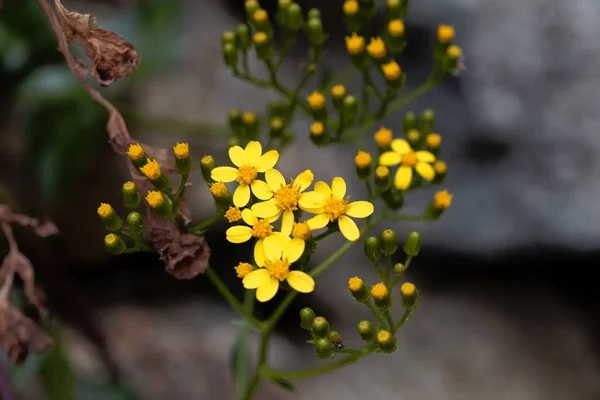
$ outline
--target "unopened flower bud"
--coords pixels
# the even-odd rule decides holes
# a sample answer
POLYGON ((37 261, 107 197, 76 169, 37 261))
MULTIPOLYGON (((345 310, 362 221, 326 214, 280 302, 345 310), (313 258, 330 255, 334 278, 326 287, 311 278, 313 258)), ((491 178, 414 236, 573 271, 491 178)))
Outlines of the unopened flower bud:
POLYGON ((315 8, 311 8, 308 12, 307 14, 307 18, 310 19, 320 19, 321 17, 321 13, 319 9, 315 8))
POLYGON ((346 0, 343 5, 344 21, 347 31, 354 32, 359 30, 361 26, 361 21, 360 6, 358 0, 346 0))
POLYGON ((204 179, 207 183, 213 182, 211 175, 212 170, 216 167, 216 162, 213 156, 211 155, 207 155, 203 156, 200 162, 201 167, 201 171, 204 179))
POLYGON ((371 289, 371 295, 373 298, 376 305, 382 310, 388 310, 391 306, 391 297, 387 288, 385 284, 380 282, 374 285, 371 289))
POLYGON ((397 343, 396 339, 388 330, 382 330, 377 333, 376 341, 379 348, 384 352, 389 353, 394 352, 397 348, 397 343))
POLYGON ((251 46, 252 42, 249 26, 245 24, 240 24, 237 28, 235 33, 236 39, 236 43, 239 48, 245 51, 251 46))
POLYGON ((402 303, 405 308, 409 310, 415 309, 417 304, 418 298, 418 291, 415 285, 411 283, 407 282, 402 284, 400 288, 402 303))
POLYGON ((343 105, 343 101, 347 93, 344 85, 339 84, 334 86, 333 86, 331 90, 331 94, 333 101, 334 106, 336 110, 340 110, 341 109, 343 105))
POLYGON ((151 182, 154 187, 160 190, 165 191, 170 190, 170 181, 168 177, 162 173, 160 165, 157 161, 152 159, 148 159, 147 163, 142 167, 140 169, 141 173, 151 182))
POLYGON ((310 330, 312 329, 313 321, 315 320, 316 316, 314 312, 311 308, 307 307, 306 307, 302 309, 301 309, 300 313, 301 327, 306 330, 310 330))
POLYGON ((416 129, 410 129, 406 134, 407 140, 409 143, 413 148, 417 148, 420 146, 422 137, 421 133, 416 129))
POLYGON ((326 318, 319 316, 314 319, 312 325, 312 331, 315 335, 316 336, 320 338, 327 338, 330 332, 330 326, 326 318))
POLYGON ((248 18, 250 18, 254 15, 255 11, 259 9, 260 5, 258 1, 256 0, 246 0, 245 3, 245 8, 248 18))
POLYGON ((360 36, 354 31, 351 36, 347 36, 345 39, 346 44, 346 48, 348 52, 351 56, 353 65, 358 69, 362 70, 367 67, 369 63, 369 59, 365 53, 365 41, 364 37, 360 36))
POLYGON ((437 218, 448 208, 449 208, 452 202, 453 195, 448 192, 448 190, 443 190, 435 193, 432 201, 429 206, 427 210, 427 215, 437 218))
POLYGON ((433 132, 435 123, 435 112, 430 109, 426 109, 428 110, 424 110, 421 116, 421 132, 425 135, 427 135, 433 132))
POLYGON ((229 110, 228 115, 228 119, 229 125, 232 130, 235 136, 239 136, 243 135, 244 131, 242 119, 242 114, 239 109, 234 108, 229 110))
POLYGON ((133 181, 128 181, 123 184, 122 189, 123 203, 127 208, 134 209, 138 207, 140 203, 140 197, 138 189, 136 185, 133 181))
POLYGON ((361 278, 356 276, 349 279, 348 287, 349 287, 351 293, 356 300, 362 303, 368 302, 369 296, 368 289, 361 278))
POLYGON ((386 80, 387 85, 391 90, 396 91, 401 89, 404 83, 404 77, 401 69, 397 62, 393 60, 382 65, 382 72, 386 80))
POLYGON ((404 117, 403 122, 403 131, 406 135, 411 129, 416 129, 417 121, 417 120, 416 116, 414 112, 407 112, 404 117))
POLYGON ((365 239, 364 246, 364 252, 366 257, 373 263, 377 263, 380 259, 382 255, 380 247, 380 242, 378 238, 374 236, 372 236, 365 239))
POLYGON ((328 139, 326 134, 325 136, 325 127, 322 121, 316 121, 311 125, 310 130, 310 137, 314 144, 319 145, 326 143, 327 139, 328 139))
POLYGON ((235 49, 236 41, 236 37, 234 32, 230 31, 225 31, 222 35, 222 45, 224 46, 228 44, 230 44, 234 46, 235 49))
POLYGON ((252 14, 252 19, 251 21, 253 26, 259 31, 265 32, 270 38, 273 33, 273 29, 271 24, 269 20, 269 16, 266 10, 259 8, 252 14))
POLYGON ((318 46, 322 45, 326 38, 324 31, 322 22, 320 18, 309 17, 307 24, 307 34, 309 42, 312 46, 318 46))
POLYGON ((439 151, 442 141, 442 136, 436 133, 429 133, 425 138, 425 142, 427 150, 436 155, 440 152, 439 151))
POLYGON ((406 271, 406 267, 404 264, 400 263, 396 263, 394 266, 394 270, 397 275, 401 275, 406 271))
POLYGON ((256 33, 253 37, 253 42, 255 46, 258 58, 263 60, 267 60, 271 58, 273 51, 270 42, 269 36, 264 32, 261 31, 256 33))
POLYGON ((307 102, 313 116, 316 121, 323 121, 327 118, 326 99, 324 95, 318 91, 314 90, 307 98, 307 102))
POLYGON ((113 233, 105 235, 104 242, 106 250, 115 255, 120 254, 124 252, 126 248, 125 244, 121 237, 113 233))
POLYGON ((243 262, 240 262, 236 267, 235 265, 234 269, 238 278, 242 279, 246 277, 247 275, 253 271, 254 271, 254 267, 251 264, 243 262))
POLYGON ((107 203, 101 203, 97 210, 97 212, 100 218, 105 225, 106 229, 110 232, 117 232, 121 230, 122 226, 122 221, 121 219, 111 205, 107 203))
POLYGON ((148 192, 145 199, 155 215, 159 217, 166 217, 170 215, 172 211, 172 202, 170 198, 164 195, 159 191, 154 190, 148 192))
POLYGON ((434 184, 438 184, 442 183, 446 175, 447 171, 447 166, 445 162, 443 161, 436 161, 433 165, 434 170, 436 174, 432 182, 434 184))
POLYGON ((229 191, 223 182, 216 182, 211 184, 210 189, 209 189, 214 198, 216 203, 223 208, 227 208, 231 205, 232 201, 231 195, 229 191))
POLYGON ((395 39, 403 37, 405 32, 405 26, 404 22, 400 19, 393 19, 395 20, 391 20, 388 24, 388 33, 390 37, 395 39))
POLYGON ((349 123, 351 123, 355 120, 357 116, 358 102, 355 96, 349 95, 344 98, 343 104, 343 108, 342 112, 346 121, 349 123))
POLYGON ((397 237, 396 232, 392 229, 384 229, 381 234, 381 249, 384 255, 392 255, 396 252, 398 247, 397 242, 397 237))
POLYGON ((328 337, 331 343, 336 343, 340 341, 340 335, 338 331, 331 331, 328 337))
POLYGON ((450 43, 454 39, 455 33, 453 26, 444 24, 440 24, 438 27, 437 32, 437 39, 439 43, 441 43, 445 44, 450 43))
POLYGON ((140 144, 136 143, 130 145, 128 149, 128 156, 136 168, 140 168, 147 163, 147 157, 144 150, 140 144))
POLYGON ((388 19, 392 20, 395 19, 400 19, 405 17, 405 15, 403 15, 403 3, 407 0, 387 0, 386 5, 386 9, 388 17, 388 19))
POLYGON ((320 338, 315 341, 315 343, 316 351, 319 358, 324 359, 332 358, 331 357, 333 353, 333 347, 330 342, 328 338, 320 338))
POLYGON ((367 320, 363 320, 358 323, 357 328, 359 334, 362 340, 368 342, 373 340, 375 336, 375 328, 373 324, 369 321, 367 320))
POLYGON ((393 137, 392 131, 382 126, 374 135, 374 139, 377 144, 379 152, 382 153, 389 150, 393 137))
POLYGON ((367 47, 367 52, 374 60, 379 62, 383 61, 387 53, 386 47, 384 41, 379 37, 375 37, 370 39, 370 43, 367 47))
POLYGON ((362 180, 368 180, 371 174, 372 160, 371 155, 367 152, 359 150, 355 158, 355 164, 358 177, 362 180))
POLYGON ((447 49, 444 59, 443 66, 443 71, 446 73, 452 73, 457 68, 459 60, 462 54, 462 51, 460 47, 455 45, 450 45, 447 49))
POLYGON ((143 231, 143 220, 142 216, 139 212, 135 211, 131 211, 128 215, 126 221, 128 229, 132 234, 137 235, 141 234, 143 231))
POLYGON ((228 43, 223 46, 223 55, 224 61, 227 66, 233 67, 237 66, 238 58, 238 53, 236 48, 234 44, 228 43))
POLYGON ((271 138, 275 138, 281 136, 284 126, 284 122, 281 118, 277 117, 274 117, 270 119, 269 128, 270 126, 269 135, 271 138))
POLYGON ((391 186, 392 180, 391 173, 389 168, 384 166, 378 166, 375 171, 375 185, 378 191, 381 192, 388 190, 391 186))
POLYGON ((191 160, 190 155, 189 147, 188 143, 178 143, 173 147, 173 151, 175 156, 175 164, 177 173, 182 175, 186 175, 190 173, 193 167, 193 164, 191 160))
POLYGON ((393 210, 398 210, 403 206, 404 202, 404 196, 402 191, 387 191, 382 193, 382 198, 388 207, 393 210))
POLYGON ((251 138, 256 138, 259 133, 259 121, 255 113, 251 112, 245 112, 242 116, 242 120, 245 131, 247 136, 251 138))
POLYGON ((292 31, 297 31, 303 27, 304 23, 302 11, 300 5, 293 3, 287 8, 285 20, 287 23, 286 27, 292 31))
POLYGON ((421 237, 420 233, 414 231, 409 233, 404 244, 403 248, 406 255, 413 257, 417 256, 419 253, 421 245, 421 237))

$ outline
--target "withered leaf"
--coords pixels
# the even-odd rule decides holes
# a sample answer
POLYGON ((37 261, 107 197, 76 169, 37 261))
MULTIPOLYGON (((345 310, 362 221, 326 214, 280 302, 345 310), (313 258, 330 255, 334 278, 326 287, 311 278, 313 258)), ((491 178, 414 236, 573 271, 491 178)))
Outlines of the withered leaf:
POLYGON ((16 223, 22 226, 31 228, 39 237, 46 237, 58 233, 58 229, 54 223, 46 219, 37 219, 21 214, 13 213, 7 205, 0 204, 0 222, 12 223, 16 223))
POLYGON ((154 222, 150 228, 150 232, 151 240, 160 257, 165 263, 167 272, 179 279, 191 279, 204 272, 208 267, 210 255, 210 250, 204 238, 191 234, 180 232, 176 225, 173 221, 165 220, 160 219, 154 222))
POLYGON ((118 35, 113 32, 98 28, 96 18, 91 15, 72 12, 66 9, 59 0, 54 1, 58 21, 68 43, 80 45, 92 62, 90 69, 92 77, 103 87, 109 86, 116 80, 130 76, 139 63, 140 57, 134 46, 126 42, 118 35))
POLYGON ((52 339, 32 320, 21 313, 21 311, 8 302, 0 302, 0 344, 11 363, 20 364, 24 362, 29 353, 39 353, 48 349, 53 343, 52 339))

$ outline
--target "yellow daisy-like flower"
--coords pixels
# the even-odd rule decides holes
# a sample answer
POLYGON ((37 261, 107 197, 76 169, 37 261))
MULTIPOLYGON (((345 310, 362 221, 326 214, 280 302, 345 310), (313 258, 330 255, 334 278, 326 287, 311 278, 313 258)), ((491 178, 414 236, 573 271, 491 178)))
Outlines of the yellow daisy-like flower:
POLYGON ((294 221, 294 216, 293 212, 299 208, 304 210, 316 208, 318 203, 322 201, 322 195, 314 191, 303 193, 311 184, 314 178, 314 174, 310 170, 306 170, 301 173, 287 185, 285 179, 281 173, 275 169, 270 169, 265 174, 265 179, 273 195, 270 200, 254 204, 251 209, 258 218, 269 218, 278 219, 283 213, 281 232, 291 232, 294 221))
POLYGON ((243 207, 247 205, 250 199, 251 190, 255 196, 261 200, 267 200, 272 197, 272 193, 266 182, 257 179, 258 173, 262 173, 274 167, 278 160, 279 154, 275 149, 262 154, 262 145, 257 141, 250 141, 243 150, 240 146, 234 146, 229 149, 229 156, 234 165, 239 168, 227 167, 216 167, 211 172, 211 178, 216 181, 221 182, 230 182, 237 181, 239 185, 236 189, 233 195, 233 202, 236 207, 243 207))
POLYGON ((385 166, 392 166, 400 164, 395 176, 394 181, 395 186, 400 190, 405 190, 411 185, 413 174, 413 169, 424 179, 431 181, 435 176, 435 172, 432 164, 437 159, 433 154, 427 151, 414 151, 406 140, 402 139, 394 139, 391 144, 392 151, 385 152, 380 157, 379 164, 385 166))
POLYGON ((273 245, 265 248, 265 258, 260 260, 255 260, 260 268, 251 272, 243 278, 242 283, 246 289, 256 289, 256 297, 259 302, 265 302, 271 300, 275 295, 279 288, 280 282, 286 281, 295 290, 302 293, 309 293, 314 290, 315 284, 314 279, 304 272, 300 271, 290 271, 290 265, 297 261, 302 255, 303 250, 296 246, 293 241, 288 238, 283 240, 277 240, 273 241, 273 245))
POLYGON ((314 187, 316 192, 322 193, 323 197, 321 202, 317 202, 317 207, 312 209, 305 210, 318 215, 306 221, 311 230, 321 229, 326 226, 329 222, 336 221, 343 236, 350 241, 354 241, 358 239, 360 235, 359 230, 356 224, 350 217, 359 218, 366 218, 374 212, 374 208, 373 204, 367 201, 358 201, 349 203, 346 193, 346 184, 343 178, 339 177, 334 177, 331 188, 327 183, 321 181, 317 182, 314 187))
POLYGON ((229 242, 238 244, 246 242, 254 237, 258 239, 254 248, 254 257, 257 262, 264 260, 265 248, 270 247, 272 243, 279 242, 282 236, 280 232, 275 232, 271 223, 275 220, 274 218, 264 219, 260 219, 249 209, 244 209, 241 213, 242 220, 249 226, 239 225, 228 228, 226 232, 226 237, 229 242))

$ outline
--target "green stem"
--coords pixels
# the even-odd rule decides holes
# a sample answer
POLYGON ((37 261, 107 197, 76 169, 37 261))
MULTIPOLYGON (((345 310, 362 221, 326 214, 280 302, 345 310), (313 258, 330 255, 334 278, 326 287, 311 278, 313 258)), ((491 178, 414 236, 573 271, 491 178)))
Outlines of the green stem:
POLYGON ((393 327, 393 334, 408 321, 411 316, 412 312, 412 310, 407 310, 402 317, 393 327))
POLYGON ((222 219, 224 214, 222 212, 218 212, 218 213, 209 219, 199 224, 192 227, 188 228, 188 232, 191 233, 196 234, 200 233, 205 230, 212 225, 222 219))
POLYGON ((320 234, 315 237, 314 238, 315 241, 319 241, 327 237, 333 233, 334 233, 334 231, 328 230, 320 234))
MULTIPOLYGON (((392 256, 390 255, 386 255, 386 267, 384 279, 384 284, 389 285, 390 278, 391 271, 392 267, 392 256)), ((388 290, 389 289, 391 288, 388 286, 388 290)))
POLYGON ((352 364, 364 357, 372 353, 376 348, 375 344, 370 344, 356 353, 340 359, 334 362, 314 368, 296 371, 277 371, 271 370, 265 367, 260 371, 262 375, 272 378, 297 379, 308 378, 314 376, 334 371, 347 365, 352 364))
POLYGON ((377 320, 379 324, 382 328, 386 326, 386 322, 381 313, 380 310, 373 305, 370 300, 365 303, 373 315, 377 320))
POLYGON ((183 193, 184 192, 189 175, 187 174, 182 174, 181 177, 177 190, 175 194, 176 199, 179 199, 183 193))
POLYGON ((383 97, 381 93, 375 84, 371 76, 370 71, 366 68, 362 71, 363 73, 363 77, 364 81, 366 84, 367 88, 370 88, 378 99, 383 102, 383 97))
POLYGON ((395 325, 391 314, 389 310, 385 311, 384 315, 388 323, 390 330, 394 330, 395 329, 395 325))
POLYGON ((262 373, 261 372, 263 368, 267 365, 268 345, 269 340, 272 332, 272 327, 262 332, 261 337, 259 348, 258 358, 254 375, 249 384, 245 394, 243 397, 244 400, 251 400, 253 396, 258 389, 260 382, 262 373))
POLYGON ((222 296, 229 304, 230 306, 241 314, 246 319, 259 330, 263 328, 263 323, 259 321, 250 313, 246 310, 238 300, 231 292, 212 268, 213 267, 208 267, 205 273, 208 277, 212 283, 222 296))
MULTIPOLYGON (((246 392, 248 384, 248 371, 246 367, 249 361, 249 353, 248 342, 249 328, 247 325, 242 328, 240 346, 236 355, 238 368, 237 373, 235 378, 236 382, 236 393, 239 395, 246 392)), ((245 290, 243 308, 248 313, 252 316, 254 305, 255 290, 245 290)))

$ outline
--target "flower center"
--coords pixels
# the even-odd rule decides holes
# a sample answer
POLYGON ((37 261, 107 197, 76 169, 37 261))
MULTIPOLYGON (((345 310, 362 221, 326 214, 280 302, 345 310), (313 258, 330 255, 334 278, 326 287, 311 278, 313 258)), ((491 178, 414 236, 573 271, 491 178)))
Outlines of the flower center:
POLYGON ((292 232, 292 234, 293 238, 297 239, 306 240, 310 237, 311 233, 311 231, 308 225, 309 224, 303 223, 305 222, 301 222, 296 224, 295 225, 292 232))
POLYGON ((410 167, 414 167, 417 163, 417 159, 416 154, 414 151, 410 151, 404 154, 403 153, 401 160, 401 164, 404 166, 410 167))
POLYGON ((254 167, 246 165, 239 167, 237 181, 240 185, 249 185, 256 179, 257 175, 257 169, 254 167))
POLYGON ((288 277, 289 273, 289 263, 285 260, 277 260, 273 261, 267 261, 267 268, 272 277, 280 281, 284 281, 288 277))
POLYGON ((293 183, 282 187, 275 192, 274 195, 277 205, 280 210, 289 210, 293 211, 297 210, 298 206, 298 201, 300 197, 300 192, 293 187, 293 183))
POLYGON ((272 232, 272 227, 268 222, 263 219, 262 219, 260 220, 259 220, 253 225, 252 230, 252 235, 257 238, 262 239, 263 239, 269 236, 272 232))
POLYGON ((328 216, 329 220, 331 221, 335 220, 344 215, 347 209, 348 205, 348 201, 337 198, 332 196, 325 201, 325 209, 324 213, 328 216))

